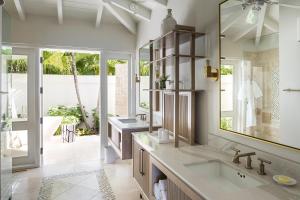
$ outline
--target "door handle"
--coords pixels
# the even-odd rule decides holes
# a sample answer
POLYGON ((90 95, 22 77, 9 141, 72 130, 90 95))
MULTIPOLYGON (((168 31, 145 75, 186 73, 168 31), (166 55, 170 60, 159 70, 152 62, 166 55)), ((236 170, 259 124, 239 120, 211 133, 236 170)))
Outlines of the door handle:
POLYGON ((139 166, 139 171, 142 176, 144 176, 145 172, 144 174, 144 168, 143 170, 144 166, 144 161, 143 163, 144 155, 144 149, 140 149, 139 151, 140 155, 139 166))
POLYGON ((141 149, 139 149, 139 161, 138 159, 139 165, 139 172, 141 175, 141 149))
POLYGON ((8 92, 2 91, 0 91, 0 94, 8 94, 8 92))

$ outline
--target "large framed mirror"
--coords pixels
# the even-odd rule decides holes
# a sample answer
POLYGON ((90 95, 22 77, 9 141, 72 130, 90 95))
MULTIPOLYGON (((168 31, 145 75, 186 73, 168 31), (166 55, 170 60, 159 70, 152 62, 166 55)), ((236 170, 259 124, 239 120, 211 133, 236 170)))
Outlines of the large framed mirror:
POLYGON ((290 0, 227 0, 220 4, 220 70, 221 74, 220 87, 220 129, 250 137, 285 146, 300 150, 300 47, 300 1, 290 0))

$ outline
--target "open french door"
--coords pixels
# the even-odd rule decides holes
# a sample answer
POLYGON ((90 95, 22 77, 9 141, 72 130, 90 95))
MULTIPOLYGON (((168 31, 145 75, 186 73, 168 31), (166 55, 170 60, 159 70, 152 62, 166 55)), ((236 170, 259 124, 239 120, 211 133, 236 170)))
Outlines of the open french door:
POLYGON ((39 114, 39 110, 37 106, 39 104, 37 96, 38 96, 37 86, 39 81, 39 77, 36 68, 36 60, 35 49, 25 48, 13 48, 12 60, 9 67, 9 74, 11 83, 12 123, 12 133, 9 139, 9 146, 12 152, 13 164, 13 169, 39 167, 39 129, 40 125, 39 114))
POLYGON ((104 159, 104 149, 108 144, 107 126, 108 122, 108 116, 114 116, 131 117, 135 116, 135 77, 134 75, 135 71, 133 63, 133 55, 124 53, 116 53, 101 51, 101 65, 106 67, 101 67, 100 80, 101 91, 100 108, 100 125, 101 147, 101 159, 104 159), (110 69, 112 63, 118 63, 113 70, 110 69), (110 84, 112 80, 114 84, 110 84), (110 76, 113 74, 114 78, 110 76), (111 87, 114 85, 114 88, 111 87))

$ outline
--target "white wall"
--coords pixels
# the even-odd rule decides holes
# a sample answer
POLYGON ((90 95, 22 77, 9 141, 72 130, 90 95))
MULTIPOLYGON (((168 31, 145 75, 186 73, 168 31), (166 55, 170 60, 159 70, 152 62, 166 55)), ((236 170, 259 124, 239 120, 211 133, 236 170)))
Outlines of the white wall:
MULTIPOLYGON (((44 89, 43 96, 43 112, 46 116, 50 107, 59 105, 72 106, 76 106, 78 103, 73 79, 73 75, 43 75, 43 85, 44 89)), ((78 76, 79 89, 82 102, 85 108, 88 113, 88 121, 92 126, 92 109, 96 108, 98 96, 99 86, 99 76, 78 76)), ((24 101, 25 94, 27 90, 26 75, 24 74, 12 74, 13 86, 13 90, 15 91, 13 96, 14 102, 17 108, 16 113, 21 115, 23 107, 23 111, 27 112, 27 101, 24 101)), ((116 80, 115 76, 108 76, 108 98, 110 103, 108 105, 108 113, 115 114, 115 84, 116 80)))
MULTIPOLYGON (((262 151, 268 152, 294 161, 300 162, 300 158, 298 152, 284 147, 274 145, 242 136, 219 130, 219 83, 208 80, 203 78, 196 82, 198 88, 206 89, 202 97, 202 103, 201 119, 202 131, 201 142, 206 139, 207 141, 207 135, 213 135, 253 147, 262 151)), ((207 56, 211 61, 211 65, 217 67, 219 66, 219 47, 218 40, 219 33, 218 29, 219 9, 219 4, 224 0, 189 0, 185 1, 179 0, 169 0, 168 8, 172 8, 174 11, 175 18, 179 24, 190 25, 195 26, 198 32, 207 32, 206 50, 207 48, 207 56)), ((140 23, 138 28, 137 49, 150 40, 160 36, 160 25, 162 20, 166 14, 166 10, 158 9, 153 12, 153 16, 150 22, 146 22, 140 23)), ((202 67, 204 63, 198 63, 196 67, 202 67)), ((202 75, 197 75, 198 77, 202 75)))
POLYGON ((4 42, 8 42, 24 44, 31 46, 44 47, 55 47, 82 48, 101 49, 122 52, 134 52, 136 44, 136 37, 120 24, 101 24, 99 28, 95 28, 93 24, 87 21, 73 20, 64 20, 64 25, 59 25, 57 22, 57 18, 49 17, 45 17, 27 16, 26 21, 20 21, 19 19, 12 17, 11 39, 4 38, 4 42))

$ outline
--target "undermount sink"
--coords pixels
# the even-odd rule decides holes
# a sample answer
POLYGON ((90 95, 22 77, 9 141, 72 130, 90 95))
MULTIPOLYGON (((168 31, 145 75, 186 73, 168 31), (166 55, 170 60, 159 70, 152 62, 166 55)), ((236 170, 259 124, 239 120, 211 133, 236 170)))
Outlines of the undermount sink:
POLYGON ((264 184, 264 183, 226 164, 221 161, 217 160, 213 160, 213 161, 185 164, 185 167, 189 168, 190 172, 194 173, 195 178, 200 179, 206 182, 210 185, 221 191, 226 192, 233 192, 239 189, 252 188, 257 187, 264 184))
POLYGON ((136 119, 133 118, 129 119, 118 119, 119 121, 126 124, 132 123, 136 123, 139 121, 136 119))

